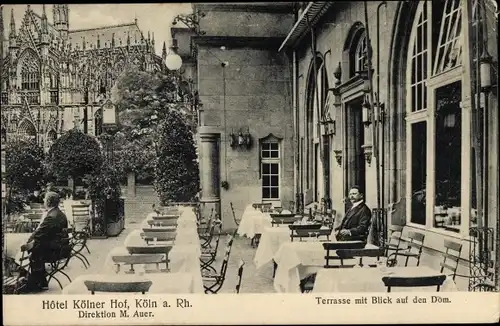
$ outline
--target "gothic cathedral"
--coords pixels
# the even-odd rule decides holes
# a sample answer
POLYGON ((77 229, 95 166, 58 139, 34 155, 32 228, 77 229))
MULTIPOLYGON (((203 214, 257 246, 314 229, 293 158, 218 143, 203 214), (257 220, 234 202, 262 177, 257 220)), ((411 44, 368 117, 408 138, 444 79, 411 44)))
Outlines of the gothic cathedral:
POLYGON ((102 121, 102 106, 110 101, 111 89, 120 73, 128 66, 132 65, 143 71, 156 71, 165 69, 162 58, 156 55, 154 35, 145 37, 139 28, 137 19, 131 23, 98 28, 70 30, 69 6, 65 4, 53 5, 53 23, 49 23, 44 5, 41 17, 28 6, 18 30, 12 9, 8 39, 4 35, 3 12, 0 12, 1 68, 1 124, 2 142, 13 137, 27 137, 35 140, 46 149, 64 131, 75 127, 83 129, 84 124, 88 133, 95 135, 101 132, 102 121), (84 110, 87 110, 87 122, 83 122, 84 110))

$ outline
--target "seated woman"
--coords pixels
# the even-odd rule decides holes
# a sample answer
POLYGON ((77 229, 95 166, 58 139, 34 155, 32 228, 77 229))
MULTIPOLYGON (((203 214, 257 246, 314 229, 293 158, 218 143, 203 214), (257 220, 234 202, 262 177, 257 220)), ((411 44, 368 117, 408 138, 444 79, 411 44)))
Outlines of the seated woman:
POLYGON ((45 197, 45 202, 46 212, 38 227, 29 238, 28 242, 33 242, 33 248, 31 249, 30 264, 30 273, 28 277, 28 288, 31 290, 48 289, 48 283, 46 279, 45 263, 68 257, 71 251, 69 244, 67 232, 64 231, 68 226, 67 216, 59 209, 59 195, 54 192, 48 192, 45 197))

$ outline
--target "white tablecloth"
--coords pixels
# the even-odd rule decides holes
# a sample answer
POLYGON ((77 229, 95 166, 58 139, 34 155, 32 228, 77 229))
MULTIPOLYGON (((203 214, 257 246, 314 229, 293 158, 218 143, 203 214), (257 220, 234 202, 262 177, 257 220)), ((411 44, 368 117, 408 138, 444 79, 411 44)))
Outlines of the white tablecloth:
MULTIPOLYGON (((148 293, 166 293, 170 294, 193 293, 203 293, 203 287, 199 288, 196 284, 193 275, 190 273, 148 273, 143 275, 113 275, 116 280, 130 281, 135 280, 148 280, 153 281, 148 293)), ((87 294, 91 293, 87 289, 84 283, 85 280, 103 280, 103 275, 81 275, 63 289, 62 294, 87 294)), ((105 293, 99 292, 98 294, 107 294, 105 293)), ((105 277, 109 279, 109 276, 104 276, 105 277)))
POLYGON ((32 233, 5 233, 4 236, 5 241, 4 244, 4 248, 6 257, 12 258, 18 260, 21 258, 21 245, 26 244, 32 233))
POLYGON ((243 213, 238 229, 237 233, 241 236, 245 235, 249 238, 253 238, 257 234, 262 234, 266 227, 271 227, 271 222, 272 220, 269 213, 263 213, 259 210, 253 208, 252 205, 248 205, 243 213))
MULTIPOLYGON (((382 281, 382 276, 404 276, 408 277, 429 276, 440 274, 436 271, 426 266, 421 266, 417 267, 370 268, 348 268, 322 269, 317 272, 313 293, 353 292, 386 292, 387 289, 382 281)), ((436 287, 403 288, 391 288, 391 292, 403 291, 427 291, 436 292, 436 287)), ((453 291, 457 291, 456 285, 450 277, 447 277, 440 290, 445 292, 453 291)))
MULTIPOLYGON (((277 292, 300 292, 300 280, 315 273, 324 267, 325 263, 324 257, 326 252, 323 247, 321 242, 314 239, 307 239, 314 241, 294 242, 283 243, 277 253, 275 254, 274 259, 278 266, 274 280, 274 287, 277 292)), ((378 248, 375 246, 367 243, 366 248, 378 248)))
POLYGON ((263 232, 261 236, 259 244, 254 258, 254 262, 257 269, 261 268, 272 262, 274 256, 279 249, 282 244, 286 242, 290 242, 290 230, 287 224, 282 226, 270 227, 266 227, 263 232))

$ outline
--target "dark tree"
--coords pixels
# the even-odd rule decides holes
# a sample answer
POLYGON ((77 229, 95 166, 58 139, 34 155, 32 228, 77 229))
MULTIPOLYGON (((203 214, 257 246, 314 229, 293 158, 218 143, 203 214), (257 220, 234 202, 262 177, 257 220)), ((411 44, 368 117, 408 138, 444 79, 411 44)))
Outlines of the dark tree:
MULTIPOLYGON (((57 139, 51 147, 48 154, 47 163, 50 175, 58 180, 66 179, 71 177, 74 181, 81 180, 86 174, 99 174, 99 170, 103 162, 103 155, 99 143, 94 137, 87 135, 76 129, 71 129, 57 139)), ((72 189, 74 195, 76 189, 72 189)), ((74 188, 76 183, 74 182, 74 188)))
POLYGON ((199 183, 199 174, 196 150, 192 133, 183 113, 175 110, 170 110, 158 127, 158 139, 156 151, 158 157, 155 174, 156 174, 155 187, 161 202, 165 204, 170 201, 190 201, 194 199, 200 188, 199 183))

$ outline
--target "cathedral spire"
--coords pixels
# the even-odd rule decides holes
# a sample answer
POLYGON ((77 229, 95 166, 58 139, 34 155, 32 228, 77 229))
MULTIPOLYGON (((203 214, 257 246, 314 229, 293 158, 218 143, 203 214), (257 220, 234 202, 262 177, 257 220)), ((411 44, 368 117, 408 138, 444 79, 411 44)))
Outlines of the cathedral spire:
POLYGON ((162 55, 162 59, 165 60, 167 56, 166 44, 164 40, 163 44, 162 55))
POLYGON ((115 33, 112 33, 111 46, 111 47, 115 47, 115 33))
POLYGON ((4 7, 0 6, 0 59, 3 59, 3 47, 4 33, 3 16, 3 8, 4 7))
POLYGON ((42 33, 44 34, 48 34, 48 22, 46 12, 45 4, 43 4, 43 11, 41 19, 41 23, 42 33))
POLYGON ((85 51, 86 49, 86 41, 85 36, 83 36, 82 43, 82 50, 85 51))
POLYGON ((130 46, 130 34, 131 33, 127 32, 127 47, 130 46))
POLYGON ((9 42, 10 46, 15 47, 16 45, 16 30, 14 14, 14 10, 12 8, 11 11, 11 16, 10 25, 9 42))

